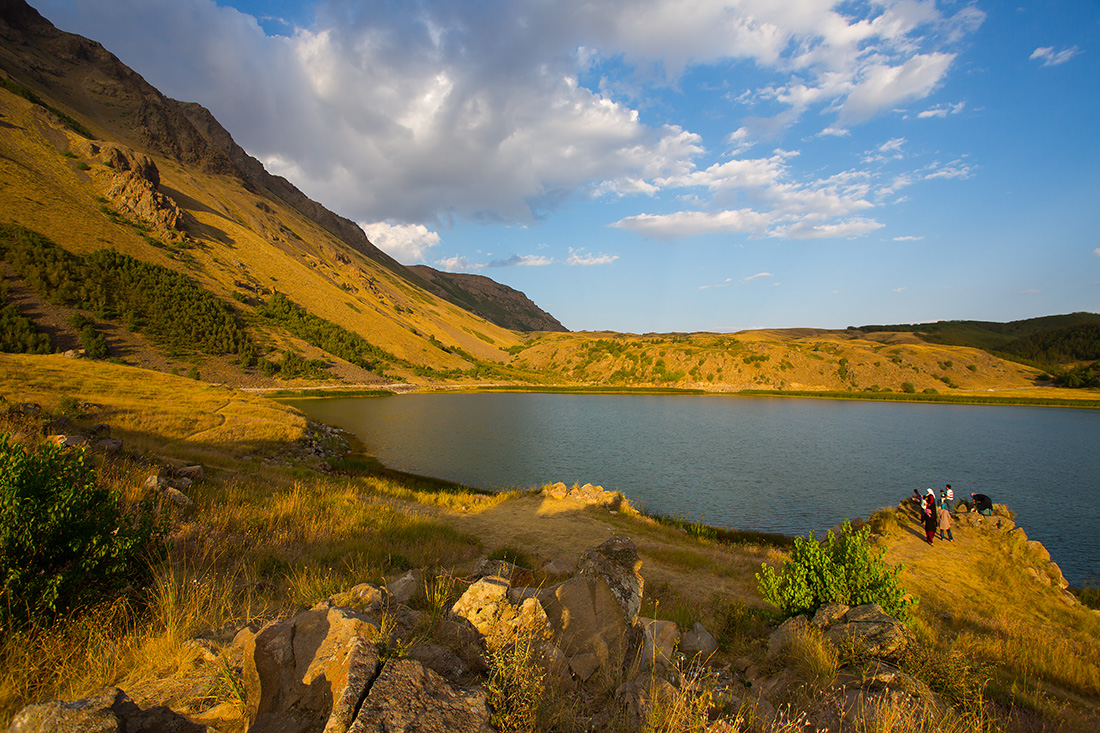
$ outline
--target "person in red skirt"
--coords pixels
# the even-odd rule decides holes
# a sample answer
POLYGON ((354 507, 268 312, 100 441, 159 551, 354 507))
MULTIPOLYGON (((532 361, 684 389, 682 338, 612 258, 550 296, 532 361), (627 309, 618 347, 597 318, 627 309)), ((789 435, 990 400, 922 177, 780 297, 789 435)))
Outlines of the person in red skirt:
POLYGON ((922 510, 924 527, 928 544, 932 546, 934 537, 938 528, 938 516, 936 504, 936 498, 932 489, 929 488, 924 500, 922 510))

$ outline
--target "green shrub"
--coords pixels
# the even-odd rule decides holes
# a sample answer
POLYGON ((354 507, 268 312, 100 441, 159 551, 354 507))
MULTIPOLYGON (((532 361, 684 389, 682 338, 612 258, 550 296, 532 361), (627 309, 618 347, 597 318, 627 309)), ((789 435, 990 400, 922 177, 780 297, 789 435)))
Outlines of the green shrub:
POLYGON ((912 394, 916 392, 915 386, 910 382, 907 381, 902 383, 901 388, 904 393, 912 394))
POLYGON ((813 612, 825 603, 840 603, 853 606, 876 602, 889 614, 904 621, 909 621, 908 608, 915 602, 897 582, 901 566, 890 568, 881 561, 885 548, 876 552, 868 542, 871 527, 865 526, 855 531, 846 520, 839 536, 829 532, 824 543, 819 543, 813 536, 796 538, 791 554, 778 573, 764 563, 756 577, 765 601, 778 608, 786 617, 813 612))
POLYGON ((99 484, 89 458, 83 449, 72 452, 47 442, 33 451, 3 435, 0 439, 0 636, 22 625, 47 623, 61 614, 95 602, 128 586, 139 586, 149 579, 149 561, 161 545, 162 529, 149 510, 127 515, 122 512, 117 493, 99 484))
MULTIPOLYGON (((51 303, 84 309, 96 313, 98 318, 133 325, 170 350, 185 352, 196 350, 209 354, 237 353, 246 366, 254 362, 255 346, 245 329, 234 317, 229 307, 182 274, 161 266, 143 262, 112 250, 100 250, 84 256, 69 253, 42 235, 14 224, 0 224, 0 257, 7 261, 26 283, 51 303)), ((91 320, 80 314, 84 321, 72 323, 78 332, 91 320)))
MULTIPOLYGON (((369 371, 381 374, 380 363, 398 361, 392 354, 372 344, 359 335, 311 313, 295 303, 281 293, 275 292, 267 303, 263 303, 256 309, 259 315, 283 327, 308 343, 346 361, 369 371)), ((432 337, 432 341, 440 348, 444 347, 432 337)))
POLYGON ((14 304, 3 305, 3 292, 0 290, 0 352, 42 354, 49 353, 51 347, 48 335, 38 331, 34 322, 22 315, 18 307, 14 304))
POLYGON ((105 336, 97 332, 93 324, 89 323, 84 325, 79 334, 80 341, 87 357, 94 359, 101 359, 107 356, 108 350, 105 336))

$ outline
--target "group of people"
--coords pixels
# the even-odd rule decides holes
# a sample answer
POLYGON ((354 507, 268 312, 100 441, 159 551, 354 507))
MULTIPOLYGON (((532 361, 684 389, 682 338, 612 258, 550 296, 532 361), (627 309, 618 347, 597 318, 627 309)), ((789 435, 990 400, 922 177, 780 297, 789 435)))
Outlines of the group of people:
POLYGON ((947 541, 953 541, 951 526, 951 511, 961 505, 966 505, 969 511, 974 511, 987 516, 992 515, 992 500, 984 494, 971 493, 971 502, 961 501, 953 507, 954 495, 951 485, 947 484, 940 492, 938 502, 934 490, 928 487, 926 494, 922 497, 917 489, 913 489, 913 499, 926 533, 926 539, 929 545, 933 545, 933 539, 937 533, 940 540, 944 540, 945 532, 947 541))

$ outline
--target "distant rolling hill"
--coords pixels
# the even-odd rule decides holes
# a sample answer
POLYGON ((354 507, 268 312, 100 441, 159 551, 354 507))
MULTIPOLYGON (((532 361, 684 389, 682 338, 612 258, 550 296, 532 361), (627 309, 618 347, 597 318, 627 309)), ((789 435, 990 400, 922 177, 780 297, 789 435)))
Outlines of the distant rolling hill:
POLYGON ((955 320, 916 324, 870 325, 848 328, 866 333, 881 332, 914 332, 927 342, 980 348, 992 351, 1001 350, 1013 342, 1066 328, 1100 323, 1100 314, 1079 312, 1070 314, 1040 317, 1002 323, 998 322, 955 320))
POLYGON ((1055 381, 1070 386, 1100 386, 1097 364, 1100 359, 1100 313, 1077 312, 1069 314, 1048 316, 1003 323, 976 321, 944 321, 932 323, 879 326, 863 326, 853 330, 865 333, 888 332, 911 332, 930 343, 980 348, 995 354, 1055 372, 1055 381))

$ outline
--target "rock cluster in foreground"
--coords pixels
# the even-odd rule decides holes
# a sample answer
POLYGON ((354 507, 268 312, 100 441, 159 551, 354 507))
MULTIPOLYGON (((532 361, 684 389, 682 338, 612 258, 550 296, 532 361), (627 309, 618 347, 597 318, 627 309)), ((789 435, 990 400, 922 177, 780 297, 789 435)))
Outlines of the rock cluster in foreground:
MULTIPOLYGON (((241 629, 222 645, 206 638, 193 641, 212 664, 231 669, 243 684, 243 709, 228 702, 188 718, 159 705, 143 709, 116 687, 84 700, 27 706, 11 723, 11 733, 54 730, 139 731, 212 731, 243 726, 253 733, 361 733, 367 731, 450 731, 480 733, 496 730, 487 683, 493 658, 524 648, 532 652, 524 658, 546 674, 543 683, 557 694, 593 699, 602 694, 609 704, 586 710, 585 730, 639 730, 656 704, 667 704, 679 695, 703 693, 703 688, 686 688, 685 667, 705 668, 718 644, 701 624, 683 633, 674 622, 639 617, 644 586, 637 551, 631 539, 619 535, 581 554, 571 578, 549 588, 522 585, 526 573, 503 561, 483 561, 471 576, 460 581, 466 588, 454 605, 445 608, 434 591, 436 579, 415 570, 383 587, 363 583, 292 617, 241 629)), ((815 616, 790 619, 772 634, 763 673, 758 665, 727 667, 693 679, 704 679, 716 707, 766 723, 782 716, 776 710, 799 682, 783 665, 787 647, 812 626, 834 643, 854 645, 862 659, 877 659, 873 676, 842 669, 833 687, 844 710, 855 712, 885 699, 931 696, 925 688, 889 664, 908 644, 907 628, 875 606, 827 606, 815 616)))

